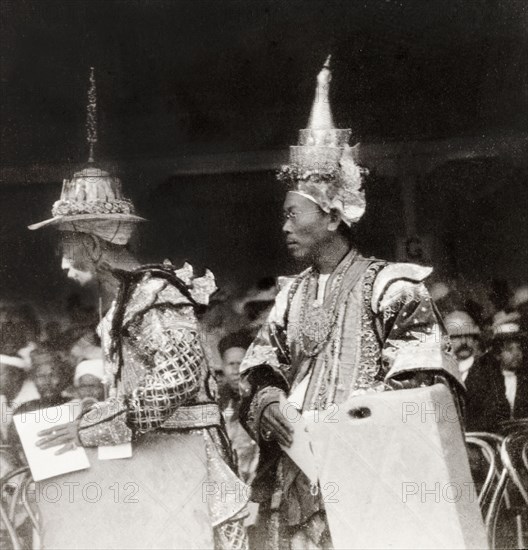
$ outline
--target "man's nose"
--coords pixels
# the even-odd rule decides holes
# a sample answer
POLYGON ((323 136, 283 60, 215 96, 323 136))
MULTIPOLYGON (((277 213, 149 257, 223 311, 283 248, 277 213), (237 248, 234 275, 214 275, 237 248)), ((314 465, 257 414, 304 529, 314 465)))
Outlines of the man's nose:
POLYGON ((291 220, 288 219, 287 218, 283 224, 282 229, 283 233, 287 234, 292 232, 292 224, 291 220))

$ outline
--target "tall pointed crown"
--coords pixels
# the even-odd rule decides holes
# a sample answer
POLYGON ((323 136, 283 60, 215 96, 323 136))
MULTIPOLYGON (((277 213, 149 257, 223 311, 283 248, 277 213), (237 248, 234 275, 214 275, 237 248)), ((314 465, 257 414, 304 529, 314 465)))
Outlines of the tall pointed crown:
POLYGON ((89 153, 88 163, 81 171, 75 172, 71 180, 64 179, 60 199, 52 205, 52 218, 29 226, 32 231, 47 226, 55 226, 58 230, 91 233, 118 244, 126 244, 135 228, 135 224, 146 220, 136 215, 133 203, 123 195, 121 180, 96 165, 94 152, 97 141, 97 99, 94 67, 90 69, 86 124, 89 153))
POLYGON ((348 225, 359 221, 365 210, 365 200, 362 184, 363 175, 368 171, 356 165, 351 149, 348 144, 351 134, 351 129, 339 129, 335 127, 330 104, 330 84, 332 77, 330 66, 331 56, 328 56, 318 76, 314 100, 307 129, 300 129, 298 145, 290 146, 290 163, 279 170, 278 179, 286 183, 290 191, 297 192, 314 201, 326 212, 335 209, 339 212, 344 223, 348 225))

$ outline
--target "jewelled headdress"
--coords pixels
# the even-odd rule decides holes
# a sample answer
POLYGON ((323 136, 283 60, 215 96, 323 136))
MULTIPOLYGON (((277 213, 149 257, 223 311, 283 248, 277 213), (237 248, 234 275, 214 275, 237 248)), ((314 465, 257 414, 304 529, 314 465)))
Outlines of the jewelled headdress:
POLYGON ((118 244, 126 244, 138 222, 147 221, 136 215, 133 203, 123 195, 121 180, 97 166, 94 157, 94 149, 97 142, 97 105, 95 76, 93 66, 90 71, 90 85, 88 93, 87 116, 87 139, 89 146, 89 158, 86 167, 74 174, 71 180, 64 179, 60 200, 56 201, 52 208, 52 218, 29 226, 29 229, 34 230, 53 225, 59 230, 94 234, 105 240, 118 244))
POLYGON ((278 174, 278 179, 286 183, 290 191, 299 193, 319 205, 325 212, 338 211, 343 222, 349 226, 359 221, 364 214, 366 205, 362 182, 367 170, 358 166, 354 161, 352 148, 348 144, 352 129, 336 129, 333 119, 329 99, 330 82, 332 77, 330 69, 330 55, 317 77, 316 93, 307 130, 302 128, 299 133, 299 144, 290 148, 290 163, 282 167, 278 174))

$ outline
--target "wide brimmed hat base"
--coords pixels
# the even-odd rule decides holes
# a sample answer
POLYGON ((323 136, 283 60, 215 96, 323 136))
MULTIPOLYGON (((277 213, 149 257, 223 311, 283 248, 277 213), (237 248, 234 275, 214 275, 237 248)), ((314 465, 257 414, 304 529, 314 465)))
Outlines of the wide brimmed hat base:
MULTIPOLYGON (((125 222, 138 223, 147 221, 146 219, 135 215, 129 214, 78 214, 80 215, 66 216, 58 216, 27 226, 31 230, 36 230, 48 226, 57 226, 67 224, 73 224, 79 221, 91 221, 95 222, 106 221, 125 222)), ((60 226, 55 228, 60 229, 60 226)))
POLYGON ((143 218, 129 214, 79 214, 81 215, 55 217, 36 224, 30 225, 29 229, 34 230, 46 227, 53 227, 61 231, 68 231, 80 233, 85 233, 97 236, 104 240, 115 244, 122 245, 127 244, 138 223, 148 221, 143 218))

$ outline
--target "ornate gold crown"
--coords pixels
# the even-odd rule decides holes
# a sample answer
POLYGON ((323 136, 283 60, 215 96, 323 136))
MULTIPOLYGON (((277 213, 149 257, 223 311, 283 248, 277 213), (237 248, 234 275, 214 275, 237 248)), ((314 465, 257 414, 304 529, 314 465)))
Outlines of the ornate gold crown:
POLYGON ((83 232, 95 234, 106 240, 120 244, 125 244, 129 239, 137 223, 146 220, 136 215, 133 203, 123 195, 121 180, 97 166, 94 160, 94 148, 97 141, 97 105, 95 75, 93 66, 90 71, 90 85, 88 93, 87 116, 87 139, 89 146, 89 157, 87 166, 80 171, 75 172, 71 180, 64 179, 60 199, 53 204, 51 218, 29 226, 33 230, 48 226, 55 226, 60 230, 83 232))
POLYGON ((277 176, 279 180, 286 183, 290 191, 297 191, 312 198, 325 212, 334 209, 339 211, 342 219, 348 226, 362 218, 366 206, 362 183, 367 170, 358 166, 354 160, 352 150, 348 144, 351 134, 351 129, 339 129, 334 126, 329 97, 331 78, 330 63, 331 55, 326 61, 317 77, 317 86, 308 127, 300 130, 298 145, 290 147, 290 163, 282 167, 277 176))

